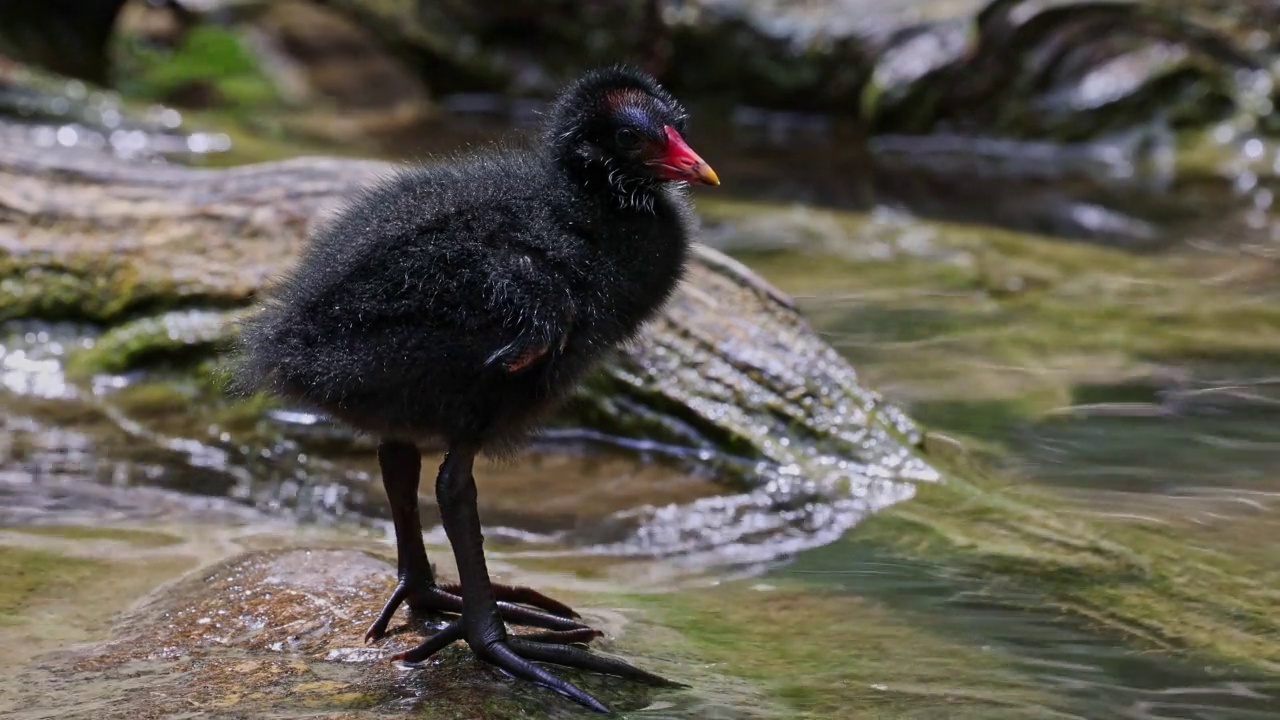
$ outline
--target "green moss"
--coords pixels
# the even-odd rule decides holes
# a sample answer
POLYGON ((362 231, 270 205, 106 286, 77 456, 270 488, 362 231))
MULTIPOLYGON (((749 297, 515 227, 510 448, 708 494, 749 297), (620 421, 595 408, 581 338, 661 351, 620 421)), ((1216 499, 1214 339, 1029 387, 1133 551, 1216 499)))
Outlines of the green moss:
POLYGON ((157 305, 163 298, 177 295, 176 289, 168 284, 152 285, 141 283, 135 271, 104 258, 88 259, 69 258, 59 262, 31 261, 0 251, 0 321, 22 318, 67 319, 110 321, 135 308, 157 305))
POLYGON ((747 679, 766 697, 788 708, 785 717, 827 718, 844 717, 856 706, 858 717, 935 717, 976 718, 1025 717, 1034 708, 1043 708, 1046 698, 994 655, 953 643, 905 620, 873 602, 809 587, 783 586, 763 593, 744 584, 734 583, 707 590, 634 599, 663 624, 681 631, 681 650, 689 655, 687 666, 713 666, 717 671, 747 679))
POLYGON ((233 109, 248 109, 278 103, 278 93, 235 31, 208 24, 193 27, 178 47, 171 51, 153 49, 127 38, 121 47, 118 77, 121 91, 128 96, 156 99, 167 98, 188 87, 205 86, 212 89, 218 104, 233 109))
POLYGON ((69 558, 53 552, 0 545, 0 624, 11 624, 20 620, 23 613, 38 600, 72 590, 77 583, 85 580, 101 568, 101 564, 81 559, 69 558))
POLYGON ((234 312, 178 311, 155 317, 149 317, 131 321, 112 329, 96 340, 92 348, 76 352, 68 361, 68 370, 74 374, 82 376, 100 372, 121 372, 163 363, 173 365, 195 362, 206 357, 224 344, 230 333, 230 326, 238 315, 234 312))

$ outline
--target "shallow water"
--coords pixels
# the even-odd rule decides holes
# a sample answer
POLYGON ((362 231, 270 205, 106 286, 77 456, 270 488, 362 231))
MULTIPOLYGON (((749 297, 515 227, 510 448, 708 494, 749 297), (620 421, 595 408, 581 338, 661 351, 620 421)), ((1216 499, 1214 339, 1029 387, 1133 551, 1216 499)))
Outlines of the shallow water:
MULTIPOLYGON (((1122 298, 1088 316, 1090 289, 1026 264, 990 270, 1002 291, 1031 298, 1014 309, 991 300, 1000 293, 931 285, 925 275, 871 282, 862 272, 989 262, 977 250, 955 250, 936 226, 884 208, 907 209, 930 217, 1054 231, 1056 238, 1023 238, 1027 246, 1087 241, 1213 268, 1214 276, 1178 275, 1193 303, 1208 304, 1203 285, 1219 277, 1239 309, 1274 303, 1276 230, 1266 178, 1243 184, 1228 161, 1208 172, 1126 178, 1106 151, 977 144, 964 153, 942 143, 922 155, 886 140, 873 147, 819 119, 742 114, 692 137, 738 200, 787 204, 765 212, 761 227, 723 217, 708 192, 708 241, 734 251, 789 292, 874 386, 941 433, 989 452, 1009 482, 1051 487, 1063 513, 1112 524, 1171 527, 1187 546, 1247 555, 1266 568, 1280 568, 1280 379, 1280 344, 1264 349, 1280 330, 1267 319, 1237 328, 1218 345, 1196 335, 1181 344, 1099 340, 1104 334, 1147 333, 1160 314, 1122 298), (850 233, 831 209, 876 209, 866 231, 850 233), (1044 162, 1010 168, 1008 160, 1042 151, 1044 162), (1264 350, 1246 352, 1245 334, 1258 339, 1264 350), (797 239, 781 247, 758 244, 778 237, 797 239), (1038 291, 1060 305, 1035 305, 1038 291)), ((723 568, 684 568, 678 560, 622 559, 585 551, 619 534, 618 513, 642 504, 681 503, 725 492, 713 482, 647 454, 553 436, 514 465, 485 467, 479 476, 482 507, 493 545, 504 559, 587 591, 652 596, 640 605, 689 635, 690 650, 714 656, 717 646, 694 632, 699 612, 770 622, 784 592, 787 618, 802 621, 787 645, 761 627, 741 639, 749 656, 723 661, 770 702, 708 685, 693 702, 638 712, 635 717, 790 717, 796 708, 828 715, 847 701, 851 718, 868 702, 890 717, 965 717, 1280 718, 1280 674, 1189 655, 1175 657, 1037 606, 1035 592, 941 562, 911 558, 858 534, 740 577, 723 568), (867 617, 904 630, 888 642, 858 624, 867 617), (821 646, 824 630, 838 627, 851 644, 821 646)), ((92 328, 12 324, 0 342, 0 533, 6 545, 45 547, 119 559, 133 552, 155 562, 100 606, 120 610, 154 583, 247 547, 313 540, 389 550, 385 514, 368 445, 318 429, 245 417, 204 397, 198 383, 178 378, 132 376, 73 383, 61 372, 59 346, 82 341, 92 328), (175 543, 139 550, 84 540, 65 528, 103 525, 172 535, 175 543), (35 525, 57 526, 44 537, 14 530, 35 525)), ((102 635, 106 622, 85 616, 87 599, 68 594, 6 637, 0 669, 20 667, 33 653, 102 635)), ((490 137, 508 126, 506 116, 447 134, 434 127, 383 140, 387 154, 411 157, 490 137)), ((1154 280, 1084 263, 1072 271, 1140 285, 1154 280)), ((1216 323, 1191 309, 1169 320, 1216 323)))
POLYGON ((1027 611, 1036 601, 1034 594, 1023 597, 1007 589, 993 593, 985 578, 967 575, 947 566, 882 555, 878 549, 857 543, 855 538, 810 552, 773 574, 888 604, 912 622, 944 637, 957 639, 1000 657, 1028 684, 1048 691, 1053 699, 1048 709, 1086 718, 1253 718, 1276 717, 1280 678, 1273 674, 1241 670, 1184 659, 1142 654, 1110 637, 1091 632, 1083 625, 1049 612, 1027 611))

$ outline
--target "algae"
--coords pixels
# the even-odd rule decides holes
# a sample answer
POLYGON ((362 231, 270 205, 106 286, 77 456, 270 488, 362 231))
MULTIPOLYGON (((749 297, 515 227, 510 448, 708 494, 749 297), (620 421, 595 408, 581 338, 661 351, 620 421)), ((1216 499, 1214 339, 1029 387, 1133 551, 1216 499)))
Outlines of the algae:
POLYGON ((39 262, 31 263, 6 251, 0 251, 0 300, 0 321, 34 317, 50 319, 79 319, 97 321, 111 321, 131 312, 164 305, 180 295, 179 289, 168 283, 142 284, 134 273, 126 266, 96 258, 81 260, 74 258, 58 263, 39 262))
POLYGON ((75 353, 68 363, 68 371, 75 375, 88 376, 97 373, 117 373, 150 367, 160 364, 177 365, 197 362, 225 347, 230 326, 239 315, 235 312, 184 310, 128 321, 111 329, 96 339, 92 347, 75 353))
POLYGON ((712 589, 634 598, 634 602, 659 623, 679 630, 682 654, 689 656, 687 668, 705 664, 748 681, 765 697, 784 708, 781 716, 811 718, 849 717, 920 718, 934 717, 975 718, 1025 717, 1032 712, 1043 712, 1052 700, 997 655, 947 640, 876 602, 784 581, 768 586, 744 582, 729 583, 712 589))
POLYGON ((1097 629, 1133 639, 1141 645, 1177 653, 1193 652, 1231 663, 1274 671, 1280 668, 1280 622, 1274 611, 1280 574, 1266 564, 1190 544, 1185 536, 1165 529, 1097 524, 1072 513, 1069 501, 1042 487, 1003 484, 994 479, 975 484, 952 478, 945 484, 923 489, 910 504, 873 517, 854 532, 854 539, 894 549, 909 558, 925 558, 990 579, 992 593, 1013 588, 1035 591, 1035 607, 1052 607, 1087 621, 1097 629))
POLYGON ((0 624, 13 624, 21 621, 25 612, 45 599, 72 591, 77 585, 103 569, 103 563, 79 558, 71 558, 51 551, 0 545, 0 624))

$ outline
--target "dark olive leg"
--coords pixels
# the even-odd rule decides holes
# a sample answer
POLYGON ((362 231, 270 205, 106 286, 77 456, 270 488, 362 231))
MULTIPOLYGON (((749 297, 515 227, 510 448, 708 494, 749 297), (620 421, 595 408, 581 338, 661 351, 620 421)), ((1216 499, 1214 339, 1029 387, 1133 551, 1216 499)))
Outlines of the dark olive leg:
POLYGON ((383 485, 388 498, 395 532, 397 548, 397 586, 381 612, 365 634, 366 641, 378 639, 384 636, 387 626, 401 603, 408 602, 414 612, 422 612, 424 601, 436 584, 434 575, 423 544, 417 492, 420 484, 421 457, 417 446, 409 442, 383 439, 378 446, 378 457, 383 485))
MULTIPOLYGON (((616 659, 593 655, 578 647, 519 638, 508 638, 492 583, 489 578, 483 551, 483 538, 477 510, 476 491, 472 470, 475 451, 465 448, 452 448, 446 457, 437 480, 437 496, 441 509, 443 522, 459 568, 463 602, 463 616, 418 647, 399 655, 399 659, 420 662, 457 638, 464 639, 479 658, 517 677, 546 686, 593 710, 608 713, 607 708, 596 698, 534 664, 531 660, 547 661, 661 685, 671 685, 668 681, 616 659)), ((571 634, 557 639, 572 641, 576 638, 571 634)))
MULTIPOLYGON (((418 498, 421 458, 418 448, 412 442, 384 439, 378 446, 378 456, 383 483, 389 502, 396 535, 398 583, 381 612, 366 632, 366 641, 382 638, 395 612, 402 603, 407 603, 414 613, 446 612, 461 613, 463 603, 454 586, 437 584, 423 544, 418 498)), ((579 633, 580 638, 590 628, 571 619, 578 616, 565 605, 529 589, 503 586, 505 591, 501 596, 501 610, 503 618, 510 622, 546 628, 555 631, 579 633), (532 606, 516 605, 511 602, 532 606)))

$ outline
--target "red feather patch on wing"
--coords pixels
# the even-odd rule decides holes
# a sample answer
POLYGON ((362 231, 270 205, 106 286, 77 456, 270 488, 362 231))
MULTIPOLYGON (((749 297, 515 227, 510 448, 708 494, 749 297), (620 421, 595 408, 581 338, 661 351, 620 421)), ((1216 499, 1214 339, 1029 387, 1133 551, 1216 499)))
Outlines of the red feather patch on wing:
MULTIPOLYGON (((552 344, 525 336, 519 338, 495 352, 486 359, 485 365, 489 366, 500 362, 503 369, 512 374, 520 372, 530 367, 549 355, 552 350, 552 344)), ((556 349, 557 352, 564 352, 569 342, 569 329, 576 315, 571 306, 564 311, 564 322, 556 349)))
POLYGON ((518 355, 506 363, 504 367, 508 372, 513 373, 526 369, 548 353, 549 348, 545 346, 534 346, 525 349, 518 355))

